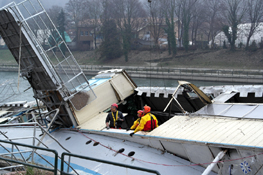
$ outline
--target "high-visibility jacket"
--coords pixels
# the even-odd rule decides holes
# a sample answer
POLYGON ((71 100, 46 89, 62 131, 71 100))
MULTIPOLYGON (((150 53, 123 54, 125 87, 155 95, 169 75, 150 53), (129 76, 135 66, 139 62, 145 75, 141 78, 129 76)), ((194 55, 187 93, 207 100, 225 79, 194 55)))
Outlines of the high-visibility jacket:
POLYGON ((139 124, 136 128, 134 132, 135 133, 139 131, 149 131, 153 130, 153 129, 158 127, 158 121, 154 115, 150 113, 147 113, 145 116, 141 117, 140 123, 139 124))
POLYGON ((139 124, 141 119, 141 117, 139 117, 135 122, 134 120, 134 124, 129 128, 132 130, 136 128, 139 124))
POLYGON ((116 112, 112 112, 108 113, 106 120, 106 123, 110 122, 109 123, 111 128, 120 128, 122 124, 122 121, 119 121, 118 118, 123 119, 124 119, 122 112, 117 110, 116 112))

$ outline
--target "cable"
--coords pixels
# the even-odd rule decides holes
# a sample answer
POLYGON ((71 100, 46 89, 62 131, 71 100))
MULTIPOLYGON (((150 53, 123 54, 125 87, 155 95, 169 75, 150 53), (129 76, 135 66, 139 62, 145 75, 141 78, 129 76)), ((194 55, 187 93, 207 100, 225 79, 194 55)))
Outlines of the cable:
MULTIPOLYGON (((152 53, 151 54, 152 50, 151 48, 150 51, 150 98, 151 96, 151 70, 152 72, 151 67, 151 63, 152 65, 151 61, 152 53)), ((150 42, 150 49, 152 46, 151 34, 151 30, 150 32, 150 38, 149 36, 150 42)), ((152 11, 151 2, 151 0, 148 0, 148 2, 150 7, 150 11, 152 11)))
POLYGON ((17 88, 19 93, 19 86, 20 72, 20 67, 21 53, 22 38, 21 34, 22 24, 23 23, 19 23, 19 35, 20 39, 19 46, 19 56, 18 60, 19 58, 18 62, 19 60, 18 65, 18 83, 17 88))

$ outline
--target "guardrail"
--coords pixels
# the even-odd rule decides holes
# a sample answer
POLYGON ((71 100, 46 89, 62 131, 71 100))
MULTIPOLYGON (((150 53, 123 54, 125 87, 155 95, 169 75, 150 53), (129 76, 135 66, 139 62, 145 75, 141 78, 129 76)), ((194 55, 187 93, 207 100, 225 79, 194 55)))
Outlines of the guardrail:
MULTIPOLYGON (((0 156, 0 160, 5 160, 3 161, 11 162, 28 166, 53 172, 55 174, 53 175, 57 175, 58 167, 58 154, 56 150, 45 148, 29 145, 13 142, 10 141, 0 140, 0 143, 8 144, 11 144, 12 146, 12 151, 9 151, 8 148, 3 148, 8 151, 6 152, 8 153, 1 153, 0 156), (36 154, 38 155, 35 150, 40 150, 49 152, 54 154, 54 164, 51 163, 46 160, 40 155, 38 156, 41 158, 53 167, 54 168, 49 168, 35 164, 34 163, 33 159, 34 155, 31 156, 31 162, 25 159, 24 155, 27 153, 36 154), (21 151, 18 149, 18 145, 19 146, 30 148, 33 150, 31 151, 21 151), (14 154, 19 154, 23 160, 24 161, 20 161, 19 159, 14 160, 14 154), (16 152, 13 152, 13 147, 16 147, 16 152), (8 156, 6 155, 10 155, 10 158, 1 157, 4 156, 8 156)), ((16 166, 12 166, 13 169, 16 166)), ((2 147, 4 146, 1 144, 2 147)))
MULTIPOLYGON (((128 74, 132 77, 145 78, 162 78, 182 80, 191 80, 214 81, 238 82, 245 83, 263 83, 263 70, 257 70, 235 69, 219 69, 197 68, 180 68, 158 67, 154 67, 146 66, 148 67, 137 66, 139 67, 131 66, 115 66, 93 65, 81 65, 83 72, 87 75, 96 75, 100 71, 112 69, 125 69, 128 74)), ((17 65, 0 65, 0 71, 17 71, 18 67, 17 65)), ((74 70, 74 67, 70 66, 68 70, 74 70)))
POLYGON ((11 141, 0 140, 1 146, 7 151, 4 153, 0 153, 0 160, 2 160, 8 162, 16 163, 19 165, 12 165, 8 167, 4 168, 5 169, 10 169, 24 167, 20 164, 35 168, 53 172, 56 175, 60 170, 60 174, 65 175, 70 175, 70 173, 64 171, 64 166, 65 162, 68 166, 68 167, 72 168, 70 165, 70 160, 69 162, 63 161, 65 160, 65 156, 69 156, 69 161, 71 157, 94 161, 98 162, 112 165, 122 167, 136 170, 155 174, 160 175, 160 173, 159 172, 155 170, 138 167, 124 164, 99 159, 88 157, 75 154, 63 152, 61 156, 61 166, 60 164, 61 169, 59 170, 58 167, 59 157, 57 151, 52 149, 44 148, 31 145, 24 144, 11 141), (45 159, 44 156, 36 152, 36 150, 40 150, 45 151, 49 153, 53 153, 54 155, 53 160, 52 158, 53 163, 45 159), (46 163, 41 165, 40 161, 34 161, 34 154, 38 155, 40 159, 46 163), (33 150, 24 150, 20 151, 21 147, 31 148, 33 150), (48 168, 47 165, 49 165, 54 168, 48 168), (29 157, 25 157, 27 153, 27 156, 29 153, 29 157), (8 144, 13 145, 11 146, 7 146, 8 144), (14 156, 18 154, 20 156, 14 156), (15 146, 15 151, 14 149, 15 146))

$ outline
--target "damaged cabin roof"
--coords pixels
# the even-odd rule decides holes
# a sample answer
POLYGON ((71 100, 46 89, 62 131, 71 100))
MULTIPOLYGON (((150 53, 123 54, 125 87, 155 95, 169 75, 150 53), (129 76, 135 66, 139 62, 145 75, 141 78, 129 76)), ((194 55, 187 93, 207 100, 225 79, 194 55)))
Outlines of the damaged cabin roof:
MULTIPOLYGON (((255 95, 255 97, 262 97, 263 93, 263 86, 261 85, 225 85, 223 86, 202 86, 198 88, 203 91, 206 94, 213 94, 215 98, 216 97, 223 93, 229 93, 234 92, 238 93, 239 92, 241 97, 247 97, 248 93, 254 93, 255 95)), ((149 96, 150 98, 150 94, 153 93, 155 97, 159 97, 159 94, 164 94, 164 97, 167 98, 169 94, 173 94, 176 89, 176 87, 139 87, 135 89, 138 93, 136 94, 140 96, 144 93, 146 93, 148 98, 149 96)), ((178 94, 182 94, 184 88, 180 87, 175 95, 176 98, 178 94)))
POLYGON ((262 113, 263 109, 263 105, 261 104, 236 104, 227 103, 223 104, 210 104, 204 107, 195 113, 196 114, 206 116, 211 116, 215 115, 218 116, 231 117, 238 118, 257 119, 263 119, 262 113))
POLYGON ((171 139, 182 141, 199 142, 206 144, 225 145, 230 145, 244 147, 252 147, 263 148, 263 120, 247 119, 242 119, 222 117, 215 117, 185 116, 175 116, 146 135, 150 136, 171 139))
POLYGON ((248 93, 255 93, 255 97, 262 97, 263 91, 263 86, 261 85, 227 85, 223 86, 208 86, 200 87, 199 89, 203 91, 204 93, 208 94, 212 94, 216 97, 222 93, 231 92, 240 92, 240 97, 247 97, 248 95, 248 93))

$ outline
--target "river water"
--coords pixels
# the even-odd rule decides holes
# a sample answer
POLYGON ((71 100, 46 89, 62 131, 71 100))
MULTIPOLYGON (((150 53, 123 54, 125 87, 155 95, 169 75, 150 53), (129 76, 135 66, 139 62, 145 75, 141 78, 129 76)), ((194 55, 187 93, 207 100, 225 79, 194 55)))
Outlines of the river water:
MULTIPOLYGON (((30 85, 26 79, 25 81, 22 77, 18 78, 18 73, 16 72, 0 72, 1 85, 0 90, 0 103, 14 101, 34 101, 32 88, 28 89, 30 85), (13 82, 12 84, 7 86, 7 82, 13 82), (6 100, 7 97, 11 97, 7 99, 6 100)), ((178 84, 177 80, 168 79, 140 78, 132 78, 135 83, 139 86, 163 87, 176 87, 178 84)), ((225 85, 234 84, 230 82, 220 82, 196 81, 192 81, 190 82, 194 84, 197 86, 210 86, 221 85, 225 85)), ((89 79, 93 76, 87 76, 88 80, 89 79)), ((242 84, 244 83, 233 83, 235 84, 242 84)))

